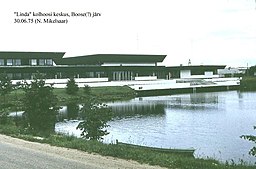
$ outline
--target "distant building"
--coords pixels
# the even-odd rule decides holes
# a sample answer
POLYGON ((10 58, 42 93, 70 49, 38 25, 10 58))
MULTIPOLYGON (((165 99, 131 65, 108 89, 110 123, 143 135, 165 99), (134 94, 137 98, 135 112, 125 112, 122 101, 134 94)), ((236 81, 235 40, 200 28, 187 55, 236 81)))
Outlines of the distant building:
POLYGON ((224 69, 225 67, 225 65, 197 65, 185 66, 179 65, 181 66, 175 66, 167 67, 165 68, 167 72, 167 79, 176 78, 215 78, 219 77, 219 73, 218 75, 219 70, 224 69))
POLYGON ((49 79, 61 79, 73 77, 78 78, 108 78, 108 81, 120 81, 141 80, 146 79, 150 80, 159 79, 186 78, 210 78, 218 76, 218 71, 225 68, 225 65, 178 66, 170 67, 161 66, 157 63, 161 63, 165 59, 166 55, 142 55, 120 54, 101 54, 63 58, 65 53, 61 52, 0 52, 0 73, 6 73, 8 77, 14 80, 27 79, 32 79, 34 75, 38 72, 45 74, 45 77, 49 79))
POLYGON ((244 73, 245 75, 246 69, 242 68, 233 68, 229 67, 224 69, 219 70, 218 74, 223 77, 239 77, 243 76, 244 73))

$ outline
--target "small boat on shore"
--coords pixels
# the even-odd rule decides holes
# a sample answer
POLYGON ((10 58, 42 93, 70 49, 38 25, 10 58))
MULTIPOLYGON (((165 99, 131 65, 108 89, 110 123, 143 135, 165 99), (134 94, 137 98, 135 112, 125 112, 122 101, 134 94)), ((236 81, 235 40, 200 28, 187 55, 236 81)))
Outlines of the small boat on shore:
POLYGON ((132 144, 124 143, 117 141, 117 145, 120 145, 130 147, 143 149, 152 151, 161 153, 172 154, 181 155, 183 156, 194 157, 194 153, 195 149, 191 148, 192 149, 174 149, 162 148, 152 147, 137 145, 132 144))

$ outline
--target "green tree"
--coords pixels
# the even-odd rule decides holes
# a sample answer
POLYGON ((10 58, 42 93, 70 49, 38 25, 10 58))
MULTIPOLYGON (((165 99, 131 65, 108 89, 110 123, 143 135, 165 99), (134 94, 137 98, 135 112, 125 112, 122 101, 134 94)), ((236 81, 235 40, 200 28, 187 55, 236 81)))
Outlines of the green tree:
MULTIPOLYGON (((242 135, 241 138, 242 138, 255 143, 256 145, 256 136, 252 135, 242 135)), ((249 154, 256 157, 256 147, 255 146, 252 148, 251 149, 249 152, 249 154)), ((256 130, 256 126, 254 126, 254 130, 256 130)))
POLYGON ((82 131, 81 136, 89 140, 95 140, 100 141, 103 139, 102 137, 108 134, 110 134, 109 133, 106 128, 106 127, 110 126, 106 123, 112 119, 112 113, 110 109, 111 108, 108 108, 106 104, 100 103, 91 98, 88 98, 83 105, 83 107, 81 110, 82 115, 84 120, 78 124, 77 129, 83 130, 82 131))
POLYGON ((6 95, 10 93, 12 91, 13 87, 11 81, 6 74, 7 73, 4 73, 0 74, 0 93, 2 97, 3 95, 4 99, 4 103, 5 103, 5 99, 6 95))
POLYGON ((25 95, 23 102, 24 107, 23 108, 25 112, 25 116, 28 126, 29 129, 34 132, 47 133, 51 132, 54 130, 56 118, 56 114, 59 109, 57 105, 57 98, 53 93, 53 89, 51 86, 47 86, 46 87, 45 82, 39 74, 38 74, 35 79, 30 83, 32 84, 25 83, 24 87, 25 95))
POLYGON ((70 78, 67 83, 66 88, 66 90, 67 94, 74 95, 78 92, 79 88, 77 84, 76 83, 74 78, 70 78))
POLYGON ((0 124, 8 124, 6 123, 10 122, 10 118, 8 117, 8 113, 6 113, 10 111, 10 107, 9 106, 4 104, 0 104, 0 124))
POLYGON ((79 110, 79 106, 76 101, 71 101, 67 103, 67 116, 68 120, 73 119, 77 119, 79 110))
POLYGON ((84 88, 84 93, 88 95, 91 95, 91 89, 88 85, 84 85, 84 86, 83 90, 84 88))
POLYGON ((0 123, 2 124, 6 124, 9 120, 8 115, 9 110, 10 112, 11 105, 7 103, 6 102, 6 95, 10 93, 13 89, 13 86, 10 79, 8 77, 6 73, 1 73, 0 76, 0 94, 3 99, 2 101, 1 99, 0 106, 0 123))

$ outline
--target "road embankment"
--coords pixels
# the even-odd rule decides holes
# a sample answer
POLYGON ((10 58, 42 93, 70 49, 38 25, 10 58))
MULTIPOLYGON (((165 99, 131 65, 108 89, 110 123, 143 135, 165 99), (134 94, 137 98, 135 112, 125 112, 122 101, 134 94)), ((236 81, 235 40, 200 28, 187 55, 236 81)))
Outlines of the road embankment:
POLYGON ((32 142, 10 137, 11 136, 0 135, 0 162, 1 168, 14 168, 18 169, 27 168, 33 169, 40 168, 52 168, 57 169, 66 168, 73 169, 77 168, 96 169, 103 169, 123 168, 132 169, 136 168, 139 169, 162 169, 161 167, 155 166, 151 166, 144 164, 140 164, 137 162, 129 160, 130 161, 111 157, 103 156, 95 154, 91 154, 84 152, 78 150, 65 148, 52 146, 51 145, 32 142))

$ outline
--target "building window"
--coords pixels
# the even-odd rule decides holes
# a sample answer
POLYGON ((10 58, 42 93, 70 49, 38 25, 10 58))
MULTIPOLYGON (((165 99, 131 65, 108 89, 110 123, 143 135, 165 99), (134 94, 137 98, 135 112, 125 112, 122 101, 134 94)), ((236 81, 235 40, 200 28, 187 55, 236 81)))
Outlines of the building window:
POLYGON ((0 66, 4 66, 5 64, 4 63, 4 59, 0 59, 0 66))
POLYGON ((13 61, 13 65, 18 66, 22 65, 21 64, 21 59, 14 59, 13 61))
POLYGON ((13 64, 13 60, 11 59, 7 59, 7 66, 12 66, 13 64))
POLYGON ((44 66, 45 64, 45 59, 39 59, 39 64, 40 66, 44 66))
POLYGON ((53 65, 53 63, 52 59, 46 59, 46 65, 53 65))
POLYGON ((37 65, 37 60, 35 59, 30 59, 30 65, 35 66, 37 65))

